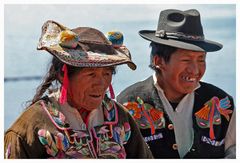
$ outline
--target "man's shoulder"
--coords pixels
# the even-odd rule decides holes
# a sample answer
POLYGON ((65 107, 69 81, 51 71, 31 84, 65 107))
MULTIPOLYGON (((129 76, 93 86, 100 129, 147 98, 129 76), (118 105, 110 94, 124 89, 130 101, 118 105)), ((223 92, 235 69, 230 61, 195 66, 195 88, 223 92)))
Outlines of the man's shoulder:
POLYGON ((227 92, 220 88, 212 84, 204 82, 200 82, 201 87, 196 90, 196 93, 199 94, 208 94, 210 96, 215 96, 222 97, 222 98, 227 96, 231 98, 232 98, 231 95, 230 96, 227 92))
POLYGON ((151 89, 150 87, 154 86, 153 85, 153 77, 151 76, 146 79, 142 81, 137 82, 130 86, 126 88, 121 92, 120 93, 117 97, 117 101, 119 101, 121 103, 122 100, 129 96, 135 96, 142 92, 145 92, 151 89))

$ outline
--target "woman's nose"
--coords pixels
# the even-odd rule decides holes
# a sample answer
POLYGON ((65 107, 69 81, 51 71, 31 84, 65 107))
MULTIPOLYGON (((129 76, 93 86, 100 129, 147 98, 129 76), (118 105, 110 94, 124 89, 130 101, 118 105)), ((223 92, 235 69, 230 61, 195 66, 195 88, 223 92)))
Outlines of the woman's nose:
POLYGON ((97 86, 104 86, 104 78, 102 77, 99 77, 95 78, 93 82, 95 83, 92 85, 97 86))

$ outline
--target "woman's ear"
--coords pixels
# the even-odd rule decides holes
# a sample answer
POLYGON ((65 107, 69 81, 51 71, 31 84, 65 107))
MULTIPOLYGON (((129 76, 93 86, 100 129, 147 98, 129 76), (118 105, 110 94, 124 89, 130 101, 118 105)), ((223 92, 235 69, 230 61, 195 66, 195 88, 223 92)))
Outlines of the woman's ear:
POLYGON ((165 61, 163 58, 156 55, 155 55, 153 59, 154 64, 157 69, 161 70, 161 71, 165 69, 166 62, 165 61))
POLYGON ((58 79, 61 84, 63 83, 63 77, 60 72, 59 74, 58 72, 57 77, 58 79))

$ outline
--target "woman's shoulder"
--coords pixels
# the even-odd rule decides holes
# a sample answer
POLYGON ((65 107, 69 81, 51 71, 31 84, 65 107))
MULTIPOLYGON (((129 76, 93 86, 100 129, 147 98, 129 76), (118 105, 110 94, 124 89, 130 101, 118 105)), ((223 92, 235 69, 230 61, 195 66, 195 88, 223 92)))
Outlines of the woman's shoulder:
POLYGON ((5 133, 4 138, 4 147, 6 155, 9 151, 11 151, 11 155, 7 156, 5 157, 19 158, 23 158, 27 157, 38 158, 45 156, 46 154, 44 147, 39 140, 39 132, 41 129, 45 129, 49 131, 50 133, 54 133, 56 130, 55 126, 52 123, 47 113, 44 109, 42 105, 44 104, 47 108, 49 103, 44 100, 40 100, 27 108, 25 110, 5 133))
POLYGON ((43 125, 44 125, 51 122, 48 117, 45 111, 43 110, 41 102, 42 103, 47 103, 43 100, 41 100, 37 102, 26 108, 25 110, 17 119, 12 125, 5 133, 6 136, 9 133, 13 133, 20 136, 24 136, 30 131, 32 132, 43 125))

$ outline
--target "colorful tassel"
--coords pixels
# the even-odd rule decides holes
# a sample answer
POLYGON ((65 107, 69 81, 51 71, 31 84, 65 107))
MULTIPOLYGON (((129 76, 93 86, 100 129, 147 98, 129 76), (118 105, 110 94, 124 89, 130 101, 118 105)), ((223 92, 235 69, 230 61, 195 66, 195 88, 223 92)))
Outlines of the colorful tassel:
POLYGON ((65 63, 62 69, 62 70, 64 73, 62 88, 61 87, 60 101, 59 100, 60 104, 64 104, 67 100, 67 92, 69 80, 68 75, 67 65, 65 63))

